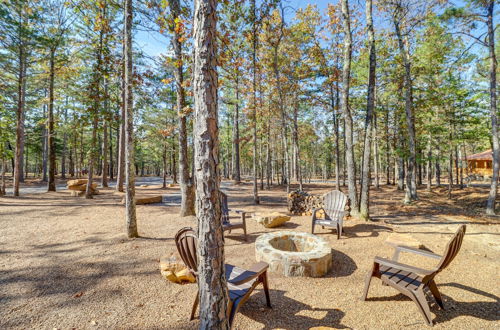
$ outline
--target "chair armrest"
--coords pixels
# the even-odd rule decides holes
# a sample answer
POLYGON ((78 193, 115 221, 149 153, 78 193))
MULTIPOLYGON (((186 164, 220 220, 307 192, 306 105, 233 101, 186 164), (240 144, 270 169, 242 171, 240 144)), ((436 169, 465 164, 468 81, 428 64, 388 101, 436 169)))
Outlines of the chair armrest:
POLYGON ((428 257, 436 259, 440 259, 443 257, 442 256, 425 250, 414 248, 407 246, 401 245, 400 245, 393 247, 397 250, 401 252, 405 252, 412 253, 428 257))
POLYGON ((322 208, 314 208, 312 212, 312 220, 315 221, 316 219, 316 213, 321 210, 324 210, 324 208, 320 207, 322 208))
POLYGON ((386 266, 398 269, 404 271, 406 271, 414 273, 421 275, 429 275, 433 273, 433 271, 428 270, 408 265, 384 258, 379 257, 375 257, 374 262, 377 264, 386 266))
POLYGON ((242 210, 228 209, 228 212, 233 212, 237 214, 238 214, 249 213, 247 212, 242 210))
MULTIPOLYGON (((262 274, 268 269, 269 265, 265 262, 258 262, 251 266, 250 269, 246 270, 242 273, 238 275, 233 279, 227 279, 227 282, 235 285, 239 285, 247 282, 253 280, 258 277, 262 274)), ((230 265, 225 265, 228 266, 232 266, 230 265)))

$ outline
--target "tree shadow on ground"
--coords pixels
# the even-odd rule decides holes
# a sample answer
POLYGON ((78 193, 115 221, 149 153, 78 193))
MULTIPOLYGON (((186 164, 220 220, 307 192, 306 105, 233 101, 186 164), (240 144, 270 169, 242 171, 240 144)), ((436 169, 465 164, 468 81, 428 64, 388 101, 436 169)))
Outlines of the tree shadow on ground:
POLYGON ((324 277, 329 278, 333 278, 350 276, 352 274, 357 270, 357 266, 353 259, 346 254, 340 251, 332 249, 331 251, 332 255, 332 270, 324 277))
MULTIPOLYGON (((470 316, 481 319, 491 321, 500 321, 500 298, 494 294, 488 293, 478 289, 452 282, 453 283, 438 284, 438 287, 452 287, 466 291, 469 293, 479 295, 486 298, 488 298, 492 301, 455 301, 452 297, 445 295, 441 292, 445 309, 443 310, 439 309, 433 297, 429 294, 427 294, 427 300, 431 306, 431 310, 435 315, 433 320, 435 324, 443 323, 451 320, 457 317, 464 316, 470 316)), ((376 297, 370 297, 365 300, 369 302, 386 301, 392 301, 397 302, 411 299, 402 294, 397 294, 392 296, 376 297)), ((415 305, 415 314, 419 314, 417 307, 415 305)), ((393 309, 397 309, 396 305, 393 309)))
MULTIPOLYGON (((370 223, 365 223, 357 224, 353 226, 344 226, 349 224, 348 220, 346 223, 345 221, 342 230, 342 234, 341 239, 346 238, 351 239, 356 238, 378 237, 381 232, 392 232, 393 230, 392 228, 385 226, 377 225, 370 223)), ((320 231, 317 225, 315 229, 315 234, 320 236, 325 235, 329 235, 333 234, 337 235, 336 228, 323 227, 325 231, 320 231)), ((323 228, 320 229, 323 230, 323 228)))
MULTIPOLYGON (((286 291, 270 289, 270 296, 272 308, 266 308, 264 292, 260 290, 251 296, 247 302, 242 306, 239 312, 240 313, 264 325, 263 329, 308 329, 312 327, 322 327, 320 326, 333 327, 339 329, 349 328, 341 323, 345 313, 338 309, 331 308, 318 308, 301 302, 286 296, 286 291)), ((238 317, 236 316, 236 323, 238 317)))

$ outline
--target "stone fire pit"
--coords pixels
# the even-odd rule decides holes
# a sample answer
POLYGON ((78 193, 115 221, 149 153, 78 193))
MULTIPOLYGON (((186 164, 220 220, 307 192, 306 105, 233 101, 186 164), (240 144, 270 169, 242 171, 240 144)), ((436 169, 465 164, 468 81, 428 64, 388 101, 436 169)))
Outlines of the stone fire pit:
POLYGON ((332 262, 331 249, 329 245, 324 239, 309 233, 288 231, 278 231, 259 236, 255 242, 256 256, 257 261, 263 261, 269 264, 269 271, 282 273, 286 276, 293 277, 299 276, 316 277, 324 276, 332 268, 332 262))

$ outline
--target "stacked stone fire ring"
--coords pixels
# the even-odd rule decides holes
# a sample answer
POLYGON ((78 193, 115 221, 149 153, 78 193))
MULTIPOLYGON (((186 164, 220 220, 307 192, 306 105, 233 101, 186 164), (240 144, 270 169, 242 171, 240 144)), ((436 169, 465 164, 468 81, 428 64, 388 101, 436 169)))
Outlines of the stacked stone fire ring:
POLYGON ((291 277, 296 277, 300 276, 309 277, 321 277, 327 274, 330 270, 332 266, 332 260, 331 249, 327 241, 319 237, 309 233, 288 231, 277 231, 259 236, 255 243, 256 257, 257 261, 263 261, 268 263, 270 272, 281 273, 286 276, 291 277))

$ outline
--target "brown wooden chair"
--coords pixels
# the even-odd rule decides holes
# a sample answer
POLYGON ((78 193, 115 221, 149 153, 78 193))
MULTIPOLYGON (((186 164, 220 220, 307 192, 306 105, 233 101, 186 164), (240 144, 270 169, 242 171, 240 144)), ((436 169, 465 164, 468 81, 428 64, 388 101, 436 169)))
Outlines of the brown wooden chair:
POLYGON ((362 299, 366 300, 372 276, 380 278, 383 283, 392 287, 413 300, 417 305, 420 312, 424 317, 428 325, 432 326, 433 324, 430 308, 424 293, 424 289, 429 289, 441 309, 444 309, 443 301, 436 284, 434 280, 435 276, 449 265, 458 253, 460 249, 466 229, 466 225, 461 225, 447 245, 444 254, 441 256, 424 250, 403 246, 396 246, 392 260, 379 257, 375 257, 373 268, 368 274, 366 279, 364 293, 362 299), (437 266, 430 270, 428 270, 404 264, 398 262, 400 252, 408 252, 440 260, 437 266))
POLYGON ((233 210, 229 209, 228 205, 227 196, 224 192, 220 192, 221 198, 221 212, 223 227, 224 231, 229 231, 230 234, 233 229, 243 229, 244 235, 245 240, 247 240, 246 219, 246 212, 239 210, 233 210), (229 212, 234 212, 240 216, 236 216, 231 217, 229 212), (238 218, 242 221, 231 221, 235 218, 238 218))
MULTIPOLYGON (((227 316, 231 327, 233 323, 234 318, 240 307, 249 297, 256 286, 262 283, 265 294, 267 306, 271 308, 268 285, 267 274, 268 264, 264 262, 258 262, 247 270, 229 264, 225 264, 225 274, 228 286, 229 304, 228 302, 227 316)), ((198 273, 197 266, 197 256, 196 252, 197 246, 197 238, 193 229, 189 227, 184 227, 175 236, 176 245, 181 258, 191 272, 197 277, 198 273)), ((190 319, 193 320, 198 305, 199 297, 197 293, 192 309, 190 319)))
POLYGON ((311 233, 314 234, 314 229, 315 225, 320 225, 324 227, 335 227, 337 230, 337 239, 340 239, 341 233, 342 235, 343 220, 345 213, 345 208, 347 201, 347 196, 339 190, 333 190, 323 196, 323 208, 314 209, 312 213, 312 228, 311 233), (324 210, 324 219, 317 219, 317 211, 324 210))

